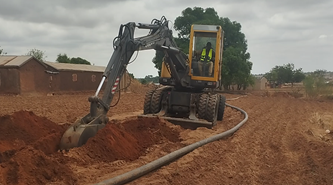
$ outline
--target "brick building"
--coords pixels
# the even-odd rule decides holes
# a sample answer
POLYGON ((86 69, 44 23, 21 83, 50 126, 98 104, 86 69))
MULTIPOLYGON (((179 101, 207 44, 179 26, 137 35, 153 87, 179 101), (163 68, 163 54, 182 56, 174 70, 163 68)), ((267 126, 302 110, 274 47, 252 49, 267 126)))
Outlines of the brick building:
POLYGON ((43 92, 48 91, 48 87, 44 84, 48 84, 48 74, 44 72, 47 67, 44 63, 38 60, 31 56, 0 56, 0 94, 17 94, 35 92, 43 92))
MULTIPOLYGON (((0 94, 13 94, 38 93, 63 92, 74 91, 91 91, 96 90, 102 78, 105 67, 80 64, 71 64, 51 62, 42 62, 31 56, 9 56, 0 56, 0 94)), ((128 74, 125 74, 121 81, 120 88, 122 89, 126 87, 130 78, 128 74)))

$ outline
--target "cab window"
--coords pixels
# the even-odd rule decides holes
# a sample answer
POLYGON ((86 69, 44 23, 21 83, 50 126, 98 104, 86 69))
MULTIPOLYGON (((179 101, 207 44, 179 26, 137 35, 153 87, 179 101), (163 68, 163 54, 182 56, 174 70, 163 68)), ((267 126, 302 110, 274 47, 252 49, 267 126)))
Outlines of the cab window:
POLYGON ((193 39, 192 54, 192 72, 193 76, 209 77, 213 77, 214 73, 213 74, 215 60, 216 44, 217 33, 204 32, 195 32, 194 35, 193 39))

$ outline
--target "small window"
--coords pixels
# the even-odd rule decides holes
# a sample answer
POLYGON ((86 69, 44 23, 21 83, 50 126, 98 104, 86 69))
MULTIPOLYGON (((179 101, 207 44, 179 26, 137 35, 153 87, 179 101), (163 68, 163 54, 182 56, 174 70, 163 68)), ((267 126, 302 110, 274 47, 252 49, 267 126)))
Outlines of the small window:
POLYGON ((96 80, 96 75, 92 75, 91 78, 92 82, 95 82, 96 80))
POLYGON ((72 74, 72 81, 75 82, 77 81, 77 74, 72 74))
POLYGON ((53 79, 53 77, 51 75, 49 79, 51 82, 53 79))

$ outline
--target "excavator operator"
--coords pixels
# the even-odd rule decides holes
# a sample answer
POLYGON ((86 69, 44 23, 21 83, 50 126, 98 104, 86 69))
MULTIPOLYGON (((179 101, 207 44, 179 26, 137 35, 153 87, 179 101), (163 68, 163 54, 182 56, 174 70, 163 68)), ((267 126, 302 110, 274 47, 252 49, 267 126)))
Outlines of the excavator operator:
POLYGON ((208 66, 208 75, 209 77, 212 76, 213 68, 213 62, 215 58, 215 52, 214 52, 212 47, 211 46, 211 42, 207 42, 206 47, 204 47, 201 53, 201 55, 200 62, 198 64, 200 76, 206 76, 207 68, 208 66))

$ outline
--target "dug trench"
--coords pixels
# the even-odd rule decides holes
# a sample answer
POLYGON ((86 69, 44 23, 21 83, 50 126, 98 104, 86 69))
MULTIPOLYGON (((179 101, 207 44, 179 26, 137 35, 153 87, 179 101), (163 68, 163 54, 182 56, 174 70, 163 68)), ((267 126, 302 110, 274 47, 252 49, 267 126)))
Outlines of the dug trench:
POLYGON ((156 118, 148 118, 130 119, 123 121, 111 121, 82 147, 73 149, 65 153, 58 150, 61 137, 69 125, 59 125, 43 117, 39 117, 30 111, 20 111, 0 117, 0 185, 23 184, 80 184, 79 176, 75 169, 82 167, 99 163, 108 163, 116 161, 133 161, 144 155, 155 145, 162 143, 171 143, 180 146, 181 138, 180 140, 178 127, 171 127, 167 125, 168 123, 156 118))

